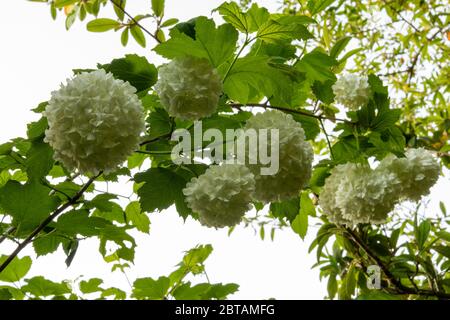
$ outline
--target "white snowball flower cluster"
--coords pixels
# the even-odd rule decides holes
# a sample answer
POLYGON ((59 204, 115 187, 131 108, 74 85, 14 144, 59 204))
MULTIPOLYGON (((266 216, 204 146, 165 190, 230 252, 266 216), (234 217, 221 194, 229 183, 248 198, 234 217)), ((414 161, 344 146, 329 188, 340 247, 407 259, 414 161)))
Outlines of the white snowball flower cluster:
MULTIPOLYGON (((272 175, 261 175, 261 168, 268 165, 263 165, 259 162, 256 164, 246 163, 249 168, 255 176, 256 188, 254 196, 255 200, 265 203, 285 200, 296 196, 309 180, 311 176, 313 153, 312 147, 305 139, 304 131, 301 125, 293 119, 291 115, 275 110, 271 110, 256 115, 249 119, 245 125, 244 130, 255 129, 257 133, 259 129, 268 129, 268 133, 272 129, 279 129, 279 169, 277 173, 272 175)), ((246 156, 251 158, 258 156, 258 150, 250 149, 247 144, 246 156)), ((270 152, 270 144, 268 147, 270 152)))
POLYGON ((196 120, 213 114, 217 109, 220 96, 222 93, 222 82, 217 70, 213 68, 209 62, 205 59, 189 57, 177 58, 159 68, 159 79, 155 86, 155 90, 158 94, 162 104, 166 109, 169 115, 183 119, 190 120, 196 120))
POLYGON ((395 174, 397 183, 397 189, 401 198, 415 201, 419 200, 422 196, 429 194, 430 189, 437 181, 439 176, 440 168, 438 163, 430 152, 422 148, 410 149, 405 152, 406 158, 397 158, 394 156, 389 156, 382 160, 378 168, 377 169, 381 171, 387 171, 395 174))
POLYGON ((183 192, 186 197, 186 202, 193 211, 199 214, 200 223, 209 227, 221 228, 227 226, 233 226, 239 223, 246 212, 251 208, 250 204, 255 187, 254 176, 245 166, 237 164, 224 164, 209 167, 204 174, 188 182, 183 192))
POLYGON ((372 223, 377 224, 385 222, 389 212, 393 210, 397 199, 393 187, 393 182, 396 176, 385 172, 377 172, 366 165, 350 163, 339 165, 332 169, 331 174, 327 179, 320 195, 319 203, 325 214, 327 214, 332 222, 349 225, 361 223, 372 223))
POLYGON ((367 165, 350 163, 339 165, 332 169, 331 174, 326 180, 320 195, 319 203, 323 210, 329 217, 332 222, 349 225, 361 223, 370 223, 377 224, 385 222, 389 213, 399 201, 407 199, 417 201, 424 195, 428 194, 430 189, 437 181, 440 169, 439 165, 430 152, 420 148, 418 149, 410 149, 406 151, 406 158, 397 158, 393 156, 386 157, 374 171, 367 165))
POLYGON ((127 82, 115 79, 111 73, 106 73, 103 69, 92 72, 79 74, 74 79, 68 79, 66 85, 62 85, 59 90, 52 92, 51 100, 43 114, 48 120, 49 127, 45 133, 45 140, 54 150, 54 159, 59 161, 68 169, 77 169, 82 173, 91 173, 95 174, 101 171, 109 172, 115 170, 132 152, 138 148, 141 133, 145 130, 144 114, 142 104, 135 94, 136 89, 127 82))
POLYGON ((351 110, 356 110, 360 107, 364 105, 368 102, 370 94, 370 89, 367 76, 359 76, 355 74, 347 74, 341 76, 332 87, 335 97, 336 101, 341 104, 345 106, 351 110))

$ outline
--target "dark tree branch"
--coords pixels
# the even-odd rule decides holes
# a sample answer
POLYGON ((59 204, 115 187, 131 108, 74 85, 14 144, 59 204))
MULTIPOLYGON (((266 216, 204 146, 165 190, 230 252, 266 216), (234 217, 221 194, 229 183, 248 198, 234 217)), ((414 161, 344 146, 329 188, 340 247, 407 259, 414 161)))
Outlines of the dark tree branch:
POLYGON ((390 283, 396 288, 396 293, 401 294, 406 294, 419 295, 431 297, 436 297, 442 299, 450 300, 450 294, 442 292, 436 291, 431 290, 419 289, 408 287, 403 284, 390 272, 388 268, 384 263, 365 243, 359 236, 356 232, 349 228, 345 228, 345 231, 349 234, 351 239, 362 249, 366 252, 370 259, 374 261, 381 269, 390 283))
POLYGON ((102 173, 102 172, 89 179, 85 185, 67 202, 59 207, 48 217, 21 243, 17 247, 0 266, 0 274, 13 260, 28 244, 32 242, 35 237, 50 223, 70 206, 75 204, 80 199, 83 194, 89 187, 102 173))
POLYGON ((152 139, 146 140, 140 143, 140 147, 141 146, 155 142, 161 139, 162 138, 166 138, 171 137, 172 133, 171 131, 170 133, 162 136, 157 137, 152 139))
POLYGON ((273 109, 282 111, 290 113, 298 114, 314 118, 321 120, 340 121, 342 122, 351 123, 351 121, 343 119, 335 118, 329 118, 322 115, 318 115, 310 113, 300 110, 292 109, 284 107, 276 106, 269 105, 264 103, 254 103, 242 104, 232 103, 228 105, 230 106, 230 107, 238 109, 242 107, 258 107, 266 109, 273 109))

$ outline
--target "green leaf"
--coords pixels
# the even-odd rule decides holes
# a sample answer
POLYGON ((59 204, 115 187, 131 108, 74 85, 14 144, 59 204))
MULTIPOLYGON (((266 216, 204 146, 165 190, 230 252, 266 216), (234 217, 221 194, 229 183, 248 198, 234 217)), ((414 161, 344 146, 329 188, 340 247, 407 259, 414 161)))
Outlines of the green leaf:
POLYGON ((41 141, 34 141, 31 146, 27 154, 27 161, 26 159, 28 177, 31 179, 39 179, 46 176, 49 172, 53 166, 54 162, 53 157, 53 149, 46 143, 40 140, 41 141))
POLYGON ((147 119, 149 123, 149 135, 147 139, 151 140, 156 138, 170 134, 172 131, 172 121, 169 115, 165 109, 161 108, 154 108, 154 111, 150 112, 150 113, 147 119))
POLYGON ((404 150, 406 142, 404 136, 402 132, 399 128, 395 127, 390 127, 392 128, 387 129, 382 132, 371 132, 369 135, 369 142, 373 144, 376 147, 387 152, 391 152, 395 154, 402 154, 404 150))
POLYGON ((237 59, 235 64, 228 74, 224 84, 224 92, 232 99, 245 104, 258 96, 261 100, 261 95, 274 98, 285 104, 289 104, 293 94, 293 88, 292 81, 286 73, 270 64, 270 58, 263 56, 249 56, 237 59))
POLYGON ((291 225, 292 229, 303 239, 304 239, 307 233, 308 227, 308 216, 315 216, 315 208, 307 192, 302 192, 300 200, 300 209, 298 214, 292 222, 291 225))
POLYGON ((255 3, 253 3, 249 10, 245 13, 245 17, 247 22, 248 30, 251 33, 259 30, 261 26, 262 25, 269 20, 270 16, 270 15, 269 11, 265 8, 264 7, 260 7, 255 3))
POLYGON ((352 135, 348 137, 340 138, 337 143, 335 143, 332 147, 334 158, 333 160, 337 163, 343 163, 347 162, 352 161, 360 157, 360 152, 357 147, 356 140, 352 135))
POLYGON ((437 233, 436 231, 436 236, 441 239, 446 241, 450 243, 450 232, 442 231, 438 231, 437 233))
POLYGON ((337 275, 333 274, 329 277, 327 285, 328 297, 331 299, 333 299, 336 295, 338 288, 336 277, 336 276, 337 275))
POLYGON ((121 37, 121 43, 124 47, 128 44, 129 36, 129 28, 125 28, 122 32, 121 37))
POLYGON ((144 48, 146 47, 146 39, 144 34, 140 27, 136 25, 134 25, 130 28, 130 32, 136 42, 144 48))
POLYGON ((120 79, 124 81, 128 81, 131 85, 135 87, 138 92, 147 91, 157 82, 157 70, 155 66, 149 63, 147 59, 144 57, 133 54, 127 54, 124 58, 114 59, 108 64, 99 65, 99 68, 103 69, 107 72, 111 72, 115 78, 120 79))
POLYGON ((64 244, 68 241, 67 239, 60 235, 55 235, 53 232, 52 234, 42 235, 37 238, 33 241, 33 247, 37 256, 42 256, 55 252, 58 248, 60 244, 64 244))
POLYGON ((118 197, 112 194, 104 193, 103 194, 99 194, 92 199, 89 203, 89 207, 93 206, 94 207, 103 212, 110 212, 113 210, 113 206, 115 206, 115 203, 109 200, 116 199, 118 197))
POLYGON ((333 46, 330 51, 330 57, 336 59, 337 59, 342 52, 348 44, 352 38, 350 37, 343 37, 336 41, 336 42, 333 46))
POLYGON ((63 7, 71 5, 76 3, 80 1, 78 0, 54 0, 54 4, 56 8, 63 8, 63 7))
POLYGON ((31 122, 31 123, 27 125, 27 135, 30 140, 36 139, 44 136, 46 130, 48 126, 47 118, 43 117, 41 119, 36 122, 31 122))
POLYGON ((215 284, 203 283, 193 286, 192 287, 190 281, 179 286, 174 290, 173 295, 176 300, 198 300, 221 299, 225 299, 229 295, 237 291, 239 286, 235 284, 228 284, 224 285, 219 283, 220 284, 215 284))
POLYGON ((98 278, 93 278, 86 281, 84 280, 79 283, 79 287, 81 292, 86 294, 91 293, 102 291, 104 290, 99 286, 103 283, 103 280, 98 278))
POLYGON ((305 26, 298 24, 283 24, 277 21, 273 20, 269 20, 259 27, 256 37, 261 40, 269 42, 276 43, 281 40, 301 39, 305 40, 313 37, 311 33, 307 30, 305 26))
POLYGON ((297 114, 291 114, 294 119, 294 120, 300 123, 305 131, 306 140, 313 140, 319 135, 320 131, 319 121, 313 117, 309 117, 305 115, 297 114))
POLYGON ((371 126, 372 130, 381 132, 387 129, 395 126, 395 124, 399 119, 401 115, 402 111, 399 109, 390 109, 388 110, 384 110, 378 113, 377 115, 371 124, 371 126))
POLYGON ((125 16, 124 10, 126 5, 126 0, 118 0, 113 3, 113 7, 116 14, 120 21, 123 21, 125 16))
POLYGON ((317 81, 324 82, 328 80, 336 81, 336 75, 331 71, 331 67, 336 66, 337 62, 335 59, 316 49, 309 53, 305 54, 301 60, 296 64, 296 68, 300 71, 306 73, 307 78, 311 80, 312 82, 317 81))
POLYGON ((198 274, 204 271, 203 262, 209 257, 213 250, 212 245, 206 244, 208 245, 200 245, 188 251, 183 258, 182 262, 180 265, 186 268, 194 274, 198 274))
POLYGON ((253 3, 249 10, 245 14, 235 2, 225 2, 216 9, 222 16, 225 21, 233 25, 237 29, 242 32, 251 33, 257 31, 270 17, 269 11, 265 8, 261 8, 255 3, 253 3))
POLYGON ((336 82, 332 80, 327 80, 324 82, 316 81, 313 83, 312 90, 317 99, 321 101, 326 104, 329 104, 333 102, 335 97, 332 89, 332 85, 336 82))
POLYGON ((264 42, 260 40, 256 40, 251 49, 249 55, 255 55, 274 57, 280 58, 280 57, 284 59, 289 60, 294 58, 296 53, 296 47, 289 42, 291 41, 280 41, 276 43, 272 43, 264 42))
POLYGON ((336 0, 309 0, 307 4, 307 6, 312 16, 324 10, 332 4, 336 0))
POLYGON ((27 284, 22 287, 22 290, 30 293, 36 297, 44 297, 60 295, 66 294, 71 292, 71 291, 67 284, 63 282, 59 283, 51 282, 53 281, 48 280, 41 276, 37 276, 26 280, 27 284))
POLYGON ((138 299, 142 299, 161 300, 165 298, 168 293, 170 286, 170 282, 169 278, 165 277, 161 277, 156 280, 149 278, 141 278, 136 280, 133 285, 133 297, 138 299))
POLYGON ((171 26, 177 24, 179 20, 175 18, 171 18, 167 20, 162 23, 161 26, 162 28, 171 26))
MULTIPOLYGON (((9 282, 14 282, 18 281, 24 277, 28 272, 31 268, 32 262, 31 257, 26 256, 22 258, 15 257, 12 261, 0 274, 0 281, 9 282)), ((6 254, 0 257, 0 264, 2 264, 7 258, 6 254)))
POLYGON ((280 219, 285 218, 292 223, 293 221, 297 216, 299 212, 300 208, 300 200, 298 197, 294 197, 294 198, 280 202, 272 202, 270 205, 270 213, 275 217, 280 219))
POLYGON ((179 286, 174 290, 173 295, 176 300, 198 300, 205 299, 204 297, 207 292, 211 289, 211 284, 205 283, 198 284, 192 287, 190 281, 179 286))
POLYGON ((236 49, 236 44, 238 37, 238 33, 230 24, 224 24, 216 28, 213 20, 203 17, 199 17, 196 21, 195 30, 196 28, 196 40, 204 49, 212 65, 218 67, 232 56, 236 49))
POLYGON ((201 58, 205 58, 209 60, 214 67, 218 67, 230 58, 233 54, 236 48, 236 44, 238 36, 237 32, 231 25, 227 24, 222 25, 216 28, 213 20, 202 17, 196 18, 195 28, 196 40, 183 33, 175 29, 171 30, 171 38, 167 41, 155 47, 154 51, 163 56, 170 59, 189 55, 201 58))
POLYGON ((112 224, 106 220, 101 218, 95 217, 89 217, 89 212, 86 210, 73 210, 64 214, 59 217, 56 223, 56 229, 60 232, 71 236, 75 236, 78 234, 85 236, 93 236, 100 235, 108 226, 112 226, 112 224))
POLYGON ((153 0, 151 1, 152 7, 152 9, 154 13, 157 17, 162 17, 164 13, 164 10, 165 0, 153 0))
POLYGON ((345 65, 346 62, 349 58, 363 50, 363 48, 357 48, 352 50, 351 50, 345 54, 342 58, 338 60, 339 66, 345 65))
POLYGON ((226 299, 229 295, 234 293, 238 291, 239 287, 239 285, 234 283, 224 284, 218 283, 220 284, 213 284, 209 291, 205 294, 203 295, 203 299, 214 299, 221 300, 226 299))
POLYGON ((249 24, 246 16, 241 10, 237 3, 233 2, 225 2, 216 9, 222 16, 224 20, 234 26, 238 31, 249 33, 249 24))
POLYGON ((12 299, 13 297, 8 288, 2 287, 0 287, 0 301, 3 301, 12 299))
POLYGON ((427 220, 425 220, 421 222, 421 223, 415 230, 415 236, 419 250, 423 250, 424 245, 427 240, 431 230, 431 223, 427 220))
POLYGON ((351 298, 354 293, 356 286, 356 277, 357 271, 356 267, 352 264, 349 268, 347 272, 343 277, 341 285, 338 292, 340 301, 341 300, 347 300, 351 299, 351 298))
POLYGON ((139 200, 143 211, 152 212, 156 210, 160 211, 167 208, 175 203, 175 204, 180 215, 186 218, 189 212, 184 201, 184 197, 182 190, 185 186, 187 181, 183 178, 170 170, 163 168, 152 168, 143 173, 139 173, 135 175, 135 181, 139 183, 144 182, 144 184, 138 189, 139 200))
POLYGON ((59 201, 56 196, 49 196, 50 189, 37 183, 29 183, 22 185, 15 181, 10 180, 4 187, 0 189, 0 206, 12 217, 14 226, 18 227, 21 232, 26 232, 40 224, 57 206, 59 201))
POLYGON ((156 34, 156 38, 157 38, 159 42, 164 42, 166 41, 166 37, 164 31, 162 29, 158 29, 160 30, 157 30, 156 34))
POLYGON ((91 32, 105 32, 116 28, 120 26, 120 22, 117 21, 112 19, 106 18, 98 18, 87 23, 87 30, 91 32))
POLYGON ((433 249, 440 254, 450 259, 450 248, 449 246, 445 246, 437 245, 438 246, 433 246, 433 249))
POLYGON ((320 189, 325 183, 326 178, 329 176, 329 168, 327 167, 322 167, 318 166, 314 168, 310 181, 310 187, 312 191, 318 194, 320 194, 320 189))
POLYGON ((150 221, 148 217, 145 213, 142 212, 139 202, 135 201, 133 201, 128 204, 125 210, 127 221, 131 222, 132 225, 136 227, 136 229, 144 233, 149 233, 150 229, 150 221))

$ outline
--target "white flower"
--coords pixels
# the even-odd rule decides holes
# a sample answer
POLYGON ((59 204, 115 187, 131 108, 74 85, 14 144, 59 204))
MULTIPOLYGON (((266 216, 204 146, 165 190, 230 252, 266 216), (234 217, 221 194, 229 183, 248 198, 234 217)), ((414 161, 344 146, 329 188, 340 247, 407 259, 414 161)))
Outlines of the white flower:
POLYGON ((360 76, 353 74, 347 74, 341 76, 332 87, 335 97, 336 101, 341 104, 345 106, 351 110, 356 110, 360 107, 364 105, 368 102, 370 94, 370 89, 367 76, 360 76))
POLYGON ((227 226, 233 226, 239 223, 244 215, 251 207, 250 203, 255 186, 253 174, 243 165, 235 164, 226 164, 218 166, 217 165, 209 167, 204 174, 188 182, 183 192, 186 197, 186 202, 193 211, 199 214, 200 223, 206 226, 219 228, 227 226))
POLYGON ((164 65, 159 68, 159 79, 155 86, 155 90, 158 94, 161 102, 171 116, 189 120, 196 120, 213 114, 217 109, 220 96, 222 93, 222 80, 217 72, 206 59, 191 57, 184 57, 175 59, 169 63, 164 65))
POLYGON ((320 195, 319 203, 325 214, 328 215, 331 221, 336 223, 350 225, 361 223, 370 223, 377 224, 385 222, 388 214, 394 207, 398 198, 392 187, 395 176, 387 172, 379 172, 371 169, 369 166, 351 163, 339 165, 332 169, 331 174, 326 180, 320 195))
POLYGON ((45 133, 45 140, 54 150, 54 159, 59 161, 68 169, 78 169, 83 173, 89 172, 95 174, 101 171, 109 172, 115 170, 132 152, 138 148, 141 133, 145 130, 144 114, 142 104, 135 94, 136 89, 127 82, 115 79, 111 73, 107 73, 103 70, 98 70, 93 72, 81 74, 72 79, 68 79, 66 85, 61 85, 60 89, 53 92, 47 108, 43 114, 48 120, 49 127, 45 133))
POLYGON ((396 176, 396 188, 401 198, 408 199, 415 201, 419 200, 423 196, 429 194, 431 188, 437 181, 439 176, 440 168, 438 163, 430 152, 422 148, 416 149, 408 149, 405 154, 407 158, 397 158, 393 155, 389 156, 382 160, 377 170, 390 172, 396 176))
MULTIPOLYGON (((260 129, 268 129, 268 133, 272 129, 279 129, 279 169, 277 173, 272 175, 261 175, 261 169, 269 166, 260 162, 253 164, 249 163, 248 159, 246 164, 255 176, 256 188, 254 196, 255 200, 265 203, 276 201, 280 201, 291 198, 299 194, 299 192, 307 183, 311 176, 313 153, 312 147, 305 139, 304 131, 300 124, 293 119, 291 115, 276 110, 272 110, 257 114, 247 121, 244 130, 255 129, 258 133, 260 129)), ((251 145, 247 145, 246 154, 247 158, 256 158, 258 154, 258 150, 251 145)), ((270 152, 270 141, 268 147, 270 152)))

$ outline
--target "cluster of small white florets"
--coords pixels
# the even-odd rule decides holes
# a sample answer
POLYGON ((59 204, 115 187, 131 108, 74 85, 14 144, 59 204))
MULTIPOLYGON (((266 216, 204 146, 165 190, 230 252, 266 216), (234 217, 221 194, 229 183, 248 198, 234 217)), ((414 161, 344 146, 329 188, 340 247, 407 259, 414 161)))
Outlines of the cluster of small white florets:
POLYGON ((155 90, 158 94, 162 104, 170 115, 178 118, 190 120, 196 120, 213 114, 217 109, 220 96, 222 93, 222 82, 217 70, 213 68, 209 62, 205 59, 188 56, 187 57, 177 58, 159 68, 159 79, 155 86, 155 90))
POLYGON ((54 159, 59 161, 68 169, 77 169, 82 173, 97 173, 101 171, 108 172, 115 170, 130 155, 138 148, 141 134, 145 129, 144 114, 142 104, 135 94, 136 89, 127 82, 115 79, 111 73, 107 73, 103 70, 79 74, 75 78, 67 80, 67 84, 52 93, 51 99, 43 114, 48 120, 49 127, 45 133, 45 140, 54 150, 54 159))
POLYGON ((310 178, 313 155, 312 148, 305 138, 304 132, 300 124, 295 121, 291 116, 278 111, 268 111, 254 116, 248 120, 244 130, 277 129, 279 133, 279 171, 272 175, 261 175, 261 163, 249 164, 249 157, 258 157, 258 150, 249 149, 254 145, 246 145, 246 152, 247 158, 245 164, 226 164, 219 166, 212 166, 202 175, 198 178, 193 178, 184 191, 187 204, 193 211, 198 213, 202 224, 215 227, 233 226, 240 222, 245 212, 249 210, 252 200, 260 201, 266 203, 272 201, 279 201, 291 198, 299 194, 300 190, 304 187, 310 178))
POLYGON ((385 221, 389 212, 394 208, 396 200, 395 195, 391 190, 392 182, 395 177, 384 172, 379 174, 366 165, 347 163, 334 167, 321 192, 319 202, 322 209, 329 217, 331 221, 336 223, 350 225, 361 223, 381 223, 385 221))
MULTIPOLYGON (((257 145, 253 144, 246 144, 247 165, 255 176, 256 188, 254 196, 255 200, 265 203, 285 200, 296 196, 299 192, 307 183, 311 176, 313 155, 313 151, 310 143, 306 141, 304 131, 300 123, 294 120, 291 115, 275 110, 271 110, 255 115, 247 121, 244 130, 250 130, 254 129, 257 132, 262 129, 267 129, 269 133, 273 129, 278 130, 278 137, 279 159, 278 172, 274 174, 263 175, 261 169, 266 166, 257 161, 259 153, 258 148, 264 147, 261 142, 257 145)), ((267 146, 270 151, 270 139, 267 146)))
POLYGON ((199 215, 199 219, 202 224, 206 226, 219 228, 227 226, 233 226, 239 223, 244 215, 251 207, 250 205, 255 187, 254 176, 245 166, 237 164, 224 164, 222 165, 215 165, 208 168, 205 173, 187 183, 186 188, 182 191, 186 197, 186 202, 191 209, 199 215))
POLYGON ((345 74, 340 77, 332 87, 335 98, 337 102, 343 105, 351 110, 356 110, 360 107, 364 105, 369 101, 370 93, 370 88, 367 76, 359 76, 355 74, 345 74))
POLYGON ((383 159, 377 169, 380 171, 386 171, 395 174, 397 186, 397 188, 400 198, 410 200, 417 201, 424 195, 429 194, 430 189, 437 181, 439 176, 440 168, 438 163, 430 152, 422 148, 415 149, 408 149, 405 154, 406 157, 402 158, 398 158, 392 155, 383 159))
POLYGON ((332 169, 331 174, 327 179, 320 195, 319 203, 325 214, 327 214, 332 222, 349 225, 361 223, 369 223, 378 224, 386 222, 388 215, 393 209, 396 203, 402 200, 418 200, 424 195, 428 194, 431 187, 436 183, 439 173, 439 165, 430 153, 423 149, 411 149, 406 152, 406 158, 397 158, 393 156, 386 157, 374 171, 367 165, 350 163, 339 165, 332 169))

